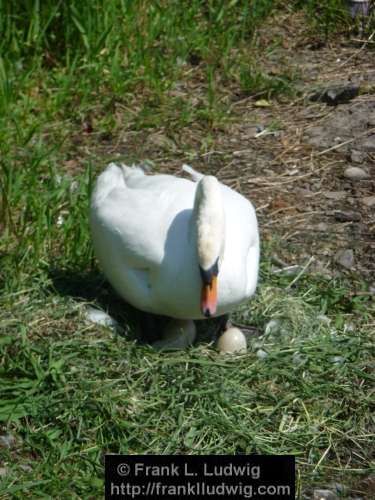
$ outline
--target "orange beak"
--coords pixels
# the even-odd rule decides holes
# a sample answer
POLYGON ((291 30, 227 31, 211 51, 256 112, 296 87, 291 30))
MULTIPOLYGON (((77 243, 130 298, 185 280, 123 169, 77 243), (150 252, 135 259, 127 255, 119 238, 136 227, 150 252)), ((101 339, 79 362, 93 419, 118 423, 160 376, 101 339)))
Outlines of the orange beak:
POLYGON ((212 276, 212 281, 208 284, 203 284, 201 298, 201 310, 204 316, 209 317, 213 316, 216 312, 217 306, 217 276, 212 276))

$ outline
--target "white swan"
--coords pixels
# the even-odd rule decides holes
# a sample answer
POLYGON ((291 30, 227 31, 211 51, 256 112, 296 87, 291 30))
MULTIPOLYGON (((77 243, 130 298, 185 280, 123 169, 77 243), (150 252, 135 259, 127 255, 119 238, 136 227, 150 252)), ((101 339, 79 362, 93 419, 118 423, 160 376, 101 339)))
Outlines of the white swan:
POLYGON ((204 176, 187 166, 182 167, 192 176, 193 181, 168 175, 146 175, 140 167, 130 167, 111 163, 98 178, 91 200, 90 221, 95 252, 106 277, 119 294, 128 302, 140 310, 179 319, 198 319, 226 314, 254 294, 258 278, 259 240, 255 211, 251 203, 240 194, 222 184, 214 176, 204 176))

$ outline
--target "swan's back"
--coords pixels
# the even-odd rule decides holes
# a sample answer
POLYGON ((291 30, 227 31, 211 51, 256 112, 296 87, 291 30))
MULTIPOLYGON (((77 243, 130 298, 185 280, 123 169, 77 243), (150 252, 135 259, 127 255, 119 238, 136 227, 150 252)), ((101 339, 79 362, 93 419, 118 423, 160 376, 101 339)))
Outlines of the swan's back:
MULTIPOLYGON (((171 241, 168 236, 174 220, 182 212, 191 211, 194 202, 195 184, 188 180, 166 175, 147 175, 138 167, 119 166, 111 163, 98 178, 92 196, 90 211, 90 222, 95 252, 104 273, 119 294, 135 306, 141 309, 156 313, 155 286, 151 286, 151 281, 165 266, 166 243, 171 241)), ((177 231, 174 236, 175 241, 185 241, 188 230, 186 218, 184 224, 178 224, 177 231)), ((173 268, 176 256, 169 259, 169 269, 173 268)))

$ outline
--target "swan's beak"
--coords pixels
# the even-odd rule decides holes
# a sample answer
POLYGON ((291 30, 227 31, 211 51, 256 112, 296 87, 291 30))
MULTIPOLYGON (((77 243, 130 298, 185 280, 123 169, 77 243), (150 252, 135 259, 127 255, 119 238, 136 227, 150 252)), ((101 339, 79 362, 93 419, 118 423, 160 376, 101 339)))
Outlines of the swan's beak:
POLYGON ((209 317, 213 316, 216 312, 217 306, 217 276, 213 275, 209 283, 203 283, 202 289, 201 300, 201 310, 204 316, 209 317))

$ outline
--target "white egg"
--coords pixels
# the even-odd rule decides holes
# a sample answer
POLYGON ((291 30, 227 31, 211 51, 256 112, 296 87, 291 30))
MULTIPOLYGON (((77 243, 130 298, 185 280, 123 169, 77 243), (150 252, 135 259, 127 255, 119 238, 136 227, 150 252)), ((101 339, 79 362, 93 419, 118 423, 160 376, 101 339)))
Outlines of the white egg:
POLYGON ((233 327, 229 327, 220 337, 217 343, 217 347, 220 353, 245 353, 247 350, 247 344, 246 339, 243 333, 240 329, 233 327))
POLYGON ((189 346, 194 342, 196 335, 196 329, 194 321, 190 320, 170 320, 164 329, 162 335, 162 339, 155 342, 151 345, 157 350, 172 349, 184 349, 189 346))

